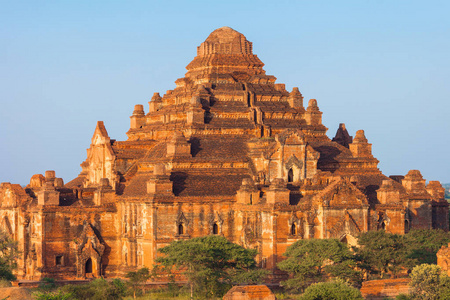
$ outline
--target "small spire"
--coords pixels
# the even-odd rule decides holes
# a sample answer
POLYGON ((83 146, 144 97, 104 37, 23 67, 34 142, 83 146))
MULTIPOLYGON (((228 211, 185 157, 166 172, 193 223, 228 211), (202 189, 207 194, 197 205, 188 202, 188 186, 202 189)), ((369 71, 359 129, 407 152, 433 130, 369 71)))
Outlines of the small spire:
POLYGON ((353 138, 353 143, 368 143, 368 141, 366 137, 365 138, 364 130, 358 130, 356 133, 354 140, 353 138))
POLYGON ((155 92, 152 97, 151 100, 152 101, 157 101, 161 99, 161 97, 159 93, 157 92, 155 92))
POLYGON ((315 99, 310 99, 308 103, 308 105, 307 110, 310 111, 318 111, 319 109, 317 102, 317 100, 315 99))
POLYGON ((352 143, 352 136, 349 135, 344 123, 340 123, 337 131, 335 137, 331 140, 338 143, 343 146, 347 148, 349 148, 349 144, 352 143))
POLYGON ((144 109, 143 105, 139 104, 135 105, 134 108, 133 115, 136 116, 141 116, 145 115, 144 109))

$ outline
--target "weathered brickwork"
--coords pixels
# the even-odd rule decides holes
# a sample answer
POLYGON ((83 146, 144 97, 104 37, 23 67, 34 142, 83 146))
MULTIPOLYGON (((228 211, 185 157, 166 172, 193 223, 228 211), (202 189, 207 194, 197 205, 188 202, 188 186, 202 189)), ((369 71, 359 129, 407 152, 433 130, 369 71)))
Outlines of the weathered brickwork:
POLYGON ((276 300, 276 297, 268 287, 264 285, 249 285, 247 286, 235 286, 232 288, 224 295, 223 300, 276 300))
POLYGON ((382 300, 388 298, 394 298, 400 294, 408 295, 411 291, 411 287, 409 285, 411 280, 408 278, 397 278, 393 279, 387 279, 366 281, 362 283, 362 286, 360 290, 364 298, 368 300, 382 300))
POLYGON ((389 232, 404 233, 413 228, 448 228, 448 206, 439 182, 431 181, 427 186, 419 171, 413 170, 404 176, 385 177, 377 167, 378 161, 371 153, 371 145, 361 129, 352 138, 342 123, 332 141, 326 135, 327 128, 321 123, 322 114, 315 99, 305 101, 297 87, 290 92, 271 75, 266 75, 261 61, 252 51, 252 45, 241 33, 226 27, 215 30, 198 48, 196 57, 188 66, 186 76, 175 81, 177 87, 161 96, 156 92, 151 99, 147 114, 143 105, 135 105, 127 141, 117 141, 109 137, 103 122, 98 122, 79 176, 66 184, 52 171, 32 176, 30 184, 23 188, 18 184, 2 183, 0 187, 0 226, 19 242, 21 254, 17 276, 24 279, 106 277, 119 276, 143 266, 152 267, 158 250, 172 241, 213 234, 223 235, 231 241, 258 250, 257 262, 277 275, 276 263, 280 261, 287 247, 299 239, 322 238, 336 238, 352 244, 360 232, 383 229, 389 232))

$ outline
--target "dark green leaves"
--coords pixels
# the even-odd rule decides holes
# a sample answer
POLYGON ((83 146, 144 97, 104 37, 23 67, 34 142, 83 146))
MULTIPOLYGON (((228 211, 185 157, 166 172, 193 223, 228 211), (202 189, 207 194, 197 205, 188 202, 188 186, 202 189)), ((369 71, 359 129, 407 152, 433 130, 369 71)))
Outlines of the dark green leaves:
POLYGON ((289 273, 291 278, 282 283, 294 292, 299 292, 312 283, 324 281, 331 277, 344 279, 356 284, 361 282, 361 276, 360 272, 356 270, 355 258, 352 252, 348 249, 347 245, 342 243, 335 239, 314 239, 310 240, 302 240, 298 241, 289 247, 284 255, 288 258, 277 264, 278 268, 289 273))
POLYGON ((219 297, 230 287, 232 283, 250 283, 257 282, 267 275, 267 272, 256 268, 256 263, 254 259, 257 253, 255 249, 246 249, 241 246, 230 242, 224 237, 214 235, 212 236, 201 237, 183 241, 176 241, 165 247, 158 250, 162 255, 156 260, 159 264, 169 270, 173 267, 183 271, 184 275, 188 278, 192 288, 197 294, 205 298, 219 297))

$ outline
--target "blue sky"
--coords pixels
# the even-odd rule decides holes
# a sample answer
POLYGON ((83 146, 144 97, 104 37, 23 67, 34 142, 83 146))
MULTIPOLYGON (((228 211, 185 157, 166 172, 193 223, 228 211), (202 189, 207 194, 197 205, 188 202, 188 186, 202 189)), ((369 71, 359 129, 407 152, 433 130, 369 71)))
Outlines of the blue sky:
POLYGON ((196 56, 196 48, 216 27, 229 26, 244 34, 253 44, 254 51, 264 63, 267 74, 273 75, 290 90, 297 85, 306 99, 316 98, 323 113, 323 122, 329 128, 328 135, 333 138, 339 123, 345 123, 351 135, 363 128, 384 173, 405 175, 409 169, 419 169, 427 180, 450 182, 450 82, 450 1, 241 1, 0 1, 0 182, 27 184, 32 175, 52 169, 67 182, 77 176, 81 169, 79 165, 85 158, 97 120, 103 120, 112 139, 125 140, 134 104, 143 104, 148 112, 148 102, 154 92, 164 92, 175 87, 174 81, 186 74, 185 66, 196 56))

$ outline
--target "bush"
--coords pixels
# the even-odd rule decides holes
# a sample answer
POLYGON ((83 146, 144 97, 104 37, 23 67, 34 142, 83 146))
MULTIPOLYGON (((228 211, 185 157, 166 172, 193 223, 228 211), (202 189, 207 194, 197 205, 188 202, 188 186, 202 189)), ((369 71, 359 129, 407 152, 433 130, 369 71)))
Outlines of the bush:
POLYGON ((61 288, 61 291, 66 294, 69 294, 75 299, 106 300, 111 300, 122 299, 125 295, 125 283, 119 279, 116 279, 111 282, 108 282, 104 279, 96 279, 86 284, 80 285, 67 285, 61 288))
POLYGON ((51 291, 57 288, 56 287, 55 279, 46 277, 42 279, 39 285, 39 289, 42 291, 51 291))
POLYGON ((312 285, 307 288, 304 293, 299 299, 302 300, 364 300, 359 290, 349 285, 340 279, 336 281, 317 283, 312 285))
POLYGON ((72 296, 73 295, 69 293, 65 293, 61 291, 57 291, 59 292, 49 292, 39 293, 39 292, 34 295, 34 298, 37 300, 66 300, 73 299, 72 296))

